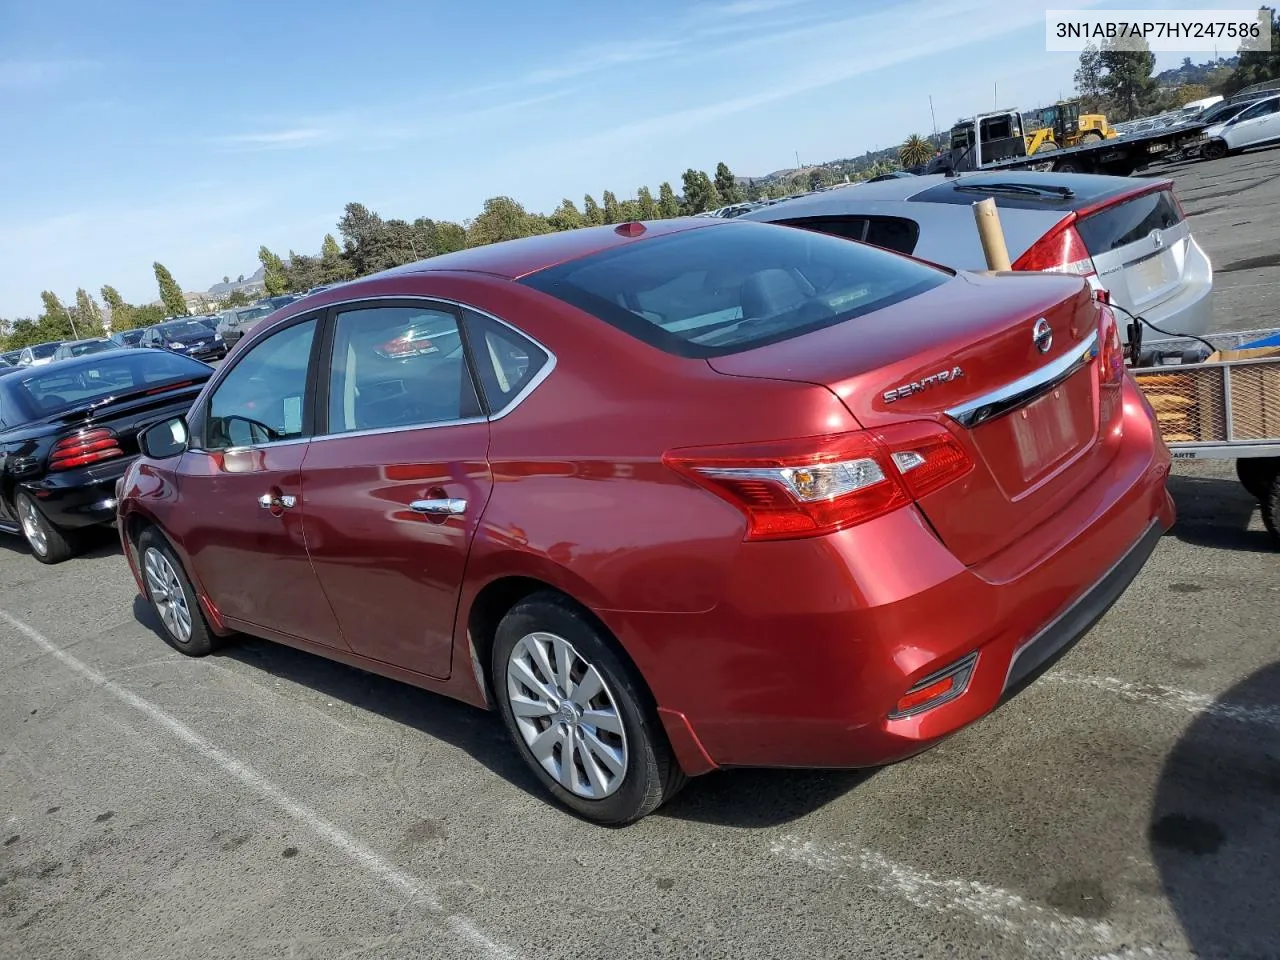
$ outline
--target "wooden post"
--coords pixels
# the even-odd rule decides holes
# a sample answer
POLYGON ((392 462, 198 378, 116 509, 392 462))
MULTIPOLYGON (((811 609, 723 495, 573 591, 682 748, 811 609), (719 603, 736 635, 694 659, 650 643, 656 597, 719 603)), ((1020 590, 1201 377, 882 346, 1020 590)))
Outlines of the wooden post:
POLYGON ((1012 269, 994 198, 989 197, 973 204, 973 211, 988 269, 994 271, 1007 271, 1012 269))

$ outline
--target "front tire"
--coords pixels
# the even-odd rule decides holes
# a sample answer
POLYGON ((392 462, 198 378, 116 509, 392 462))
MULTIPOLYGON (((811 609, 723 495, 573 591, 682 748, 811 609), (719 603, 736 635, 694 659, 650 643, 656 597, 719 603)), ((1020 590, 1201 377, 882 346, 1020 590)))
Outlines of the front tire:
POLYGON ((526 598, 508 612, 497 628, 491 664, 492 680, 500 712, 516 748, 542 785, 563 805, 588 820, 618 827, 642 819, 675 794, 685 782, 643 682, 597 625, 576 605, 559 595, 545 591, 526 598))
POLYGON ((165 538, 155 528, 148 528, 138 540, 138 553, 148 600, 161 624, 161 637, 174 649, 188 656, 203 657, 221 646, 222 639, 209 629, 193 587, 174 551, 165 538))
POLYGON ((23 535, 36 560, 47 565, 59 564, 71 558, 78 552, 80 539, 75 533, 56 526, 48 519, 32 497, 21 491, 15 498, 15 509, 23 535))

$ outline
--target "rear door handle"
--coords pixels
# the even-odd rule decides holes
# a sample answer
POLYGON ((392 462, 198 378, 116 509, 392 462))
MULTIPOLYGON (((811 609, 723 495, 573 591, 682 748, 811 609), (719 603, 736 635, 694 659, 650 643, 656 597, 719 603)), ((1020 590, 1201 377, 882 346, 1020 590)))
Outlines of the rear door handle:
POLYGON ((410 509, 415 512, 433 516, 457 516, 465 513, 467 506, 467 500, 456 498, 437 498, 412 501, 409 505, 410 509))

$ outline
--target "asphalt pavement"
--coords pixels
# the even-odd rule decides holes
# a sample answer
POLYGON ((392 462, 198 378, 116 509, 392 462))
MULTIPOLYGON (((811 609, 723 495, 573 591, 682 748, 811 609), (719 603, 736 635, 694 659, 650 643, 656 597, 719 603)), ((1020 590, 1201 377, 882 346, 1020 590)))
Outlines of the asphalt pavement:
MULTIPOLYGON (((1053 670, 998 712, 916 759, 871 773, 732 771, 697 779, 668 807, 626 830, 595 828, 545 803, 495 716, 265 641, 246 640, 209 659, 189 661, 162 644, 109 533, 91 554, 50 570, 35 563, 17 540, 0 539, 0 958, 25 960, 253 958, 880 958, 963 957, 1104 960, 1280 957, 1280 559, 1227 464, 1178 463, 1172 485, 1181 520, 1119 603, 1053 670)), ((1220 269, 1218 323, 1225 328, 1280 325, 1277 264, 1256 262, 1280 251, 1280 150, 1175 170, 1195 232, 1220 269)))

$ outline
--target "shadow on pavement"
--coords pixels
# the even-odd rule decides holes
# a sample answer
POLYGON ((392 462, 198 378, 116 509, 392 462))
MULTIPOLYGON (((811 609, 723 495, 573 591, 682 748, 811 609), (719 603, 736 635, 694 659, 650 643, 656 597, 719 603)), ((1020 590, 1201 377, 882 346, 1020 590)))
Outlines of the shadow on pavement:
MULTIPOLYGON (((541 800, 550 799, 519 756, 498 715, 284 645, 242 636, 217 654, 378 715, 460 749, 501 778, 541 800)), ((804 816, 838 798, 870 776, 872 772, 742 771, 720 772, 691 780, 682 792, 655 815, 678 819, 747 828, 781 825, 804 816)), ((149 603, 138 596, 132 605, 136 621, 159 636, 162 628, 149 603)))
POLYGON ((1176 503, 1178 516, 1171 535, 1191 545, 1254 552, 1275 553, 1274 542, 1264 529, 1248 529, 1259 510, 1259 504, 1236 479, 1173 474, 1169 479, 1168 488, 1176 503))
POLYGON ((1280 956, 1280 662, 1260 670, 1224 694, 1188 728, 1167 758, 1156 792, 1149 837, 1153 858, 1169 901, 1196 956, 1204 958, 1259 958, 1280 956))

